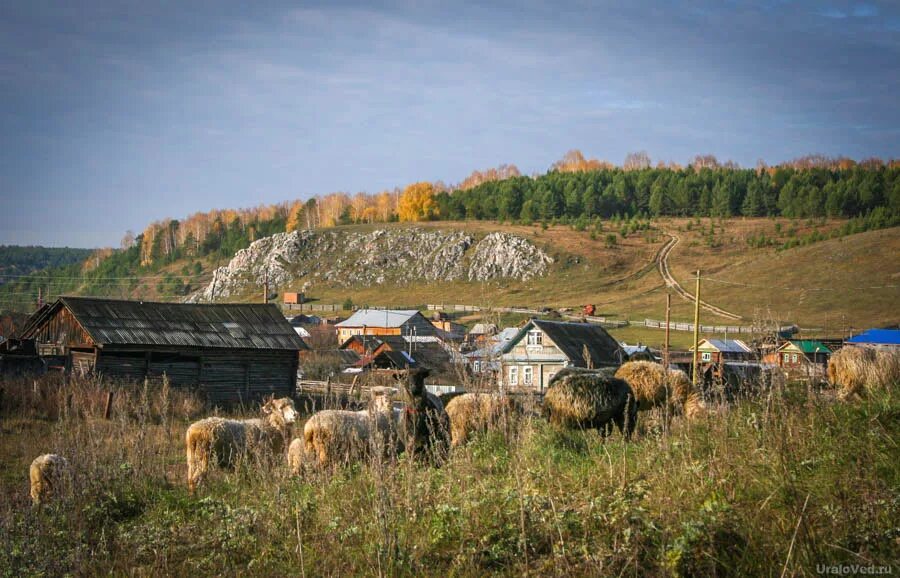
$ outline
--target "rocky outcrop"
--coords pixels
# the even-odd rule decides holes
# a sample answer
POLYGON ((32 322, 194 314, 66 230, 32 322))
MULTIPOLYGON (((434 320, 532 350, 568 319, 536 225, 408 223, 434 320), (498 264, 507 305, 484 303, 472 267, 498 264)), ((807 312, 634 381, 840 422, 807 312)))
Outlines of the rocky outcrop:
POLYGON ((553 258, 524 238, 504 233, 492 233, 480 239, 464 231, 427 229, 416 227, 376 230, 368 233, 339 230, 309 231, 282 233, 258 240, 236 254, 229 264, 216 270, 210 285, 191 297, 190 301, 209 301, 231 297, 259 289, 268 270, 270 286, 325 284, 338 287, 463 280, 486 281, 503 278, 525 280, 546 274, 553 258))

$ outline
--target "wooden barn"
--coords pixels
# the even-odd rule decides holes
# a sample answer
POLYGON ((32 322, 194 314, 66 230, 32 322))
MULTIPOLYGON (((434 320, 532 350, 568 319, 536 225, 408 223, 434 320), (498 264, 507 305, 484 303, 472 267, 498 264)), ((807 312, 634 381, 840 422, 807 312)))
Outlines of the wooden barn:
POLYGON ((113 379, 142 380, 146 377, 158 381, 165 374, 173 386, 195 388, 212 404, 251 403, 269 394, 284 396, 292 394, 295 387, 300 351, 307 347, 274 304, 196 304, 144 302, 78 297, 61 297, 56 302, 42 307, 29 320, 19 337, 34 340, 40 356, 63 356, 67 371, 78 373, 94 372, 113 379))

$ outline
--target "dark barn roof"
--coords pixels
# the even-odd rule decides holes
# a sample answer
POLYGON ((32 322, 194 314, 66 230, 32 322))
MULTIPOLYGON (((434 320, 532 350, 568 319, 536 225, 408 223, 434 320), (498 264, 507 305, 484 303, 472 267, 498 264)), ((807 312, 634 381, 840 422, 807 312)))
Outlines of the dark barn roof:
POLYGON ((66 296, 58 299, 53 305, 37 312, 24 330, 26 335, 33 332, 62 307, 66 307, 98 346, 162 346, 274 350, 303 350, 308 348, 274 304, 195 304, 116 300, 66 296))
POLYGON ((517 337, 505 344, 504 352, 510 351, 526 334, 533 325, 542 330, 574 365, 580 367, 586 367, 584 352, 586 347, 592 363, 596 367, 621 364, 625 355, 618 342, 604 329, 599 325, 587 323, 564 322, 533 319, 520 330, 517 337))

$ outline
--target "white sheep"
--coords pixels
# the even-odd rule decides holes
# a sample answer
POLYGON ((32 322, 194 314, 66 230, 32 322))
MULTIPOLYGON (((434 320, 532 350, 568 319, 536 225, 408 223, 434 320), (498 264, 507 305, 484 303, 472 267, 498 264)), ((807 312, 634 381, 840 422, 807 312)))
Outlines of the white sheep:
POLYGON ((33 504, 37 506, 48 501, 52 498, 58 496, 64 492, 66 483, 71 475, 70 465, 67 459, 57 454, 43 454, 34 459, 29 468, 30 492, 33 504))
POLYGON ((395 447, 393 441, 400 410, 394 409, 390 394, 373 392, 374 396, 368 409, 360 411, 336 410, 325 410, 317 412, 304 425, 303 438, 297 438, 291 442, 288 452, 288 462, 292 472, 298 475, 307 456, 314 460, 321 468, 355 461, 377 453, 385 454, 395 447), (381 452, 377 452, 380 446, 381 452))
POLYGON ((238 458, 256 450, 266 450, 277 456, 283 452, 286 440, 290 438, 290 426, 296 421, 297 415, 293 400, 289 398, 268 400, 261 408, 263 415, 262 419, 235 420, 216 417, 207 418, 193 423, 186 432, 186 443, 189 489, 192 493, 208 472, 211 459, 215 459, 220 468, 230 468, 234 466, 238 458))

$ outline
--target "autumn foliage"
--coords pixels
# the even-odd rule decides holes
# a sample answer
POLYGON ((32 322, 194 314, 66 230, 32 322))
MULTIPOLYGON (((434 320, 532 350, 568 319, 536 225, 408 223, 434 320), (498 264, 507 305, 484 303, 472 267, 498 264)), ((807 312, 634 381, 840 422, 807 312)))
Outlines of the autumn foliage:
POLYGON ((433 219, 438 216, 439 212, 437 202, 436 204, 434 186, 428 182, 420 182, 409 185, 405 188, 400 198, 398 209, 398 216, 401 221, 425 221, 433 219))

